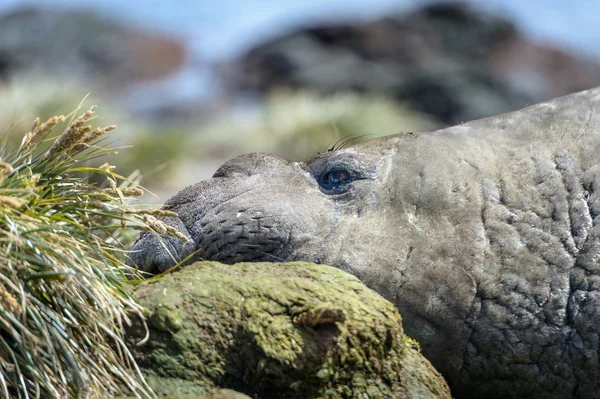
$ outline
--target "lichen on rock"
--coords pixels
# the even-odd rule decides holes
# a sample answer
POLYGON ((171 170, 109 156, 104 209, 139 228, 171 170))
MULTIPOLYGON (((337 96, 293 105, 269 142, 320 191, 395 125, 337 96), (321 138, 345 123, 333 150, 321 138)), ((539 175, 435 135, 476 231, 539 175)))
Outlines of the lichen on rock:
MULTIPOLYGON (((134 323, 129 332, 129 338, 136 360, 151 380, 182 380, 203 387, 226 387, 257 397, 320 398, 386 397, 393 398, 450 398, 448 387, 440 375, 403 334, 401 317, 393 305, 365 286, 355 277, 335 268, 307 263, 245 263, 226 265, 215 262, 199 262, 180 271, 141 284, 136 292, 137 299, 147 308, 149 335, 146 344, 136 345, 146 334, 141 322, 134 323)), ((158 384, 158 394, 175 394, 169 384, 158 384)))

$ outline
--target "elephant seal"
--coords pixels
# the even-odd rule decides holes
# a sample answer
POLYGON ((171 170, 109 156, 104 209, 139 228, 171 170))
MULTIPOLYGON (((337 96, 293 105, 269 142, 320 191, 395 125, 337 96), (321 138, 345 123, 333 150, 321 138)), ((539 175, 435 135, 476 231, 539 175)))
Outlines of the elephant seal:
POLYGON ((402 134, 377 139, 341 150, 324 153, 304 162, 291 162, 268 154, 249 154, 231 160, 218 169, 213 178, 184 189, 164 205, 179 216, 164 220, 190 238, 187 242, 142 233, 130 257, 142 270, 163 271, 193 253, 192 260, 204 259, 224 262, 301 260, 336 266, 359 277, 364 283, 395 304, 401 312, 407 333, 420 341, 424 355, 443 373, 457 398, 600 398, 599 332, 600 319, 600 87, 503 115, 466 123, 435 132, 402 134))

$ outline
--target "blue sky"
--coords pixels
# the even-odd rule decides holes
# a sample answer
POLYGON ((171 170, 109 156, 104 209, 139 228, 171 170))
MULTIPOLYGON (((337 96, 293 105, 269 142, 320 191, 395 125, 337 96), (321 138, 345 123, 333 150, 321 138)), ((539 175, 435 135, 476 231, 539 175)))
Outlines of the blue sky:
MULTIPOLYGON (((24 4, 65 5, 95 8, 101 12, 170 31, 188 39, 190 46, 203 58, 212 59, 231 56, 264 38, 293 27, 318 21, 326 21, 331 18, 360 19, 374 18, 392 10, 402 10, 424 3, 416 0, 170 0, 0 0, 0 11, 24 4)), ((502 11, 511 17, 529 36, 561 45, 575 48, 590 55, 600 57, 600 24, 597 19, 600 14, 600 0, 473 0, 470 2, 489 9, 502 11)))

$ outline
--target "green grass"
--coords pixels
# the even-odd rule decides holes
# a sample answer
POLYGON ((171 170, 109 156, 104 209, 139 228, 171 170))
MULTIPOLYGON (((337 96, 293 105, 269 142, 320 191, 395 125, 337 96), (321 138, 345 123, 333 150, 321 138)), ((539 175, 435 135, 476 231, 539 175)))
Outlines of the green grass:
POLYGON ((30 398, 103 397, 131 392, 143 397, 153 397, 123 341, 123 328, 132 313, 140 314, 141 308, 133 301, 131 279, 139 278, 137 271, 123 264, 128 227, 172 233, 154 217, 165 212, 137 209, 130 205, 131 197, 140 195, 142 191, 135 180, 118 175, 110 164, 94 167, 90 161, 116 151, 108 146, 105 134, 113 130, 114 126, 95 128, 89 124, 94 118, 94 106, 80 115, 56 116, 43 123, 37 119, 18 147, 12 149, 6 145, 0 148, 0 397, 30 398), (51 141, 46 138, 60 129, 63 133, 51 141))

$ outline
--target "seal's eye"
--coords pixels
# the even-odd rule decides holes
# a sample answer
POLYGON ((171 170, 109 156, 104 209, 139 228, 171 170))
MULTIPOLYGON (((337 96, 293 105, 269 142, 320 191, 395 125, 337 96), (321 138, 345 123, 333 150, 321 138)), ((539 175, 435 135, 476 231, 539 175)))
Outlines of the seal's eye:
POLYGON ((335 193, 339 193, 343 192, 347 188, 347 184, 353 180, 351 175, 348 171, 344 170, 330 170, 325 172, 321 175, 319 179, 319 183, 321 187, 330 192, 335 193))

